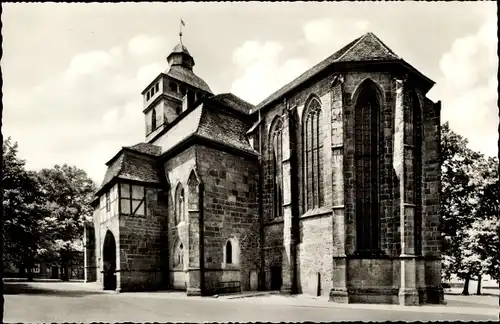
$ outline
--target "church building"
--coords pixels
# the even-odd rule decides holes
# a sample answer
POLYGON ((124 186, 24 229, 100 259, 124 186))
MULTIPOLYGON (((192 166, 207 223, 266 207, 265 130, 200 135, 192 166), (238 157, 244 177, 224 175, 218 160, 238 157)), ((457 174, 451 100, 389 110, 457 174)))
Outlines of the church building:
POLYGON ((345 46, 286 85, 255 106, 230 93, 214 94, 207 83, 194 72, 195 60, 181 41, 167 57, 169 67, 142 90, 145 137, 143 142, 122 148, 106 163, 107 170, 94 202, 93 222, 85 227, 85 277, 87 282, 96 281, 105 289, 124 291, 179 290, 191 295, 206 295, 257 290, 267 290, 329 297, 330 301, 345 303, 382 303, 412 305, 444 302, 441 283, 440 188, 440 102, 434 103, 425 96, 435 83, 403 60, 372 33, 366 33, 345 46))

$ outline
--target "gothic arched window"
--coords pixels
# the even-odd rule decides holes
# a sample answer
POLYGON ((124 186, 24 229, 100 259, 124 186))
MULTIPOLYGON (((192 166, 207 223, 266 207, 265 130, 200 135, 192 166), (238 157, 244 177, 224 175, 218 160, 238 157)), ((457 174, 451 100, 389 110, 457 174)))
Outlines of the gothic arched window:
POLYGON ((152 123, 152 130, 155 130, 157 125, 156 124, 156 109, 154 109, 153 108, 151 117, 152 123))
POLYGON ((355 102, 355 163, 356 213, 356 225, 357 251, 371 251, 378 250, 379 246, 379 164, 378 160, 379 152, 379 122, 380 102, 377 90, 377 86, 371 81, 367 79, 360 87, 359 93, 355 102))
POLYGON ((231 264, 233 263, 232 252, 232 245, 230 240, 228 240, 226 244, 226 264, 231 264))
POLYGON ((184 257, 183 244, 181 243, 177 245, 174 254, 174 267, 182 266, 184 257))
POLYGON ((185 210, 185 203, 184 190, 181 184, 179 183, 176 189, 175 196, 175 223, 177 224, 184 220, 185 210))
POLYGON ((277 118, 273 124, 271 128, 270 136, 271 144, 270 148, 271 148, 272 163, 273 195, 273 218, 282 217, 283 215, 282 209, 283 203, 283 183, 282 160, 282 130, 283 126, 281 118, 277 118))
POLYGON ((322 114, 320 101, 316 98, 312 98, 306 106, 304 114, 303 125, 303 145, 304 167, 304 201, 305 211, 323 206, 324 202, 323 191, 323 159, 322 155, 323 147, 323 134, 321 124, 321 120, 322 114))

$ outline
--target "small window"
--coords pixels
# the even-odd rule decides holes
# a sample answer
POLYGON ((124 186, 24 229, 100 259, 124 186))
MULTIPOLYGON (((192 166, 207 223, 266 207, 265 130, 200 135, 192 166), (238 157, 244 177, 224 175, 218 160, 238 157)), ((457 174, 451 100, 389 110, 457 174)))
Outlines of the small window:
POLYGON ((159 83, 156 83, 155 86, 155 93, 159 91, 159 83))
POLYGON ((181 242, 180 245, 178 245, 174 253, 174 267, 182 266, 183 264, 183 260, 184 254, 183 249, 183 245, 181 242))
POLYGON ((40 273, 40 264, 34 264, 34 266, 32 270, 33 270, 32 272, 37 274, 40 273))
POLYGON ((149 90, 146 94, 146 100, 149 100, 150 99, 150 95, 149 90))
POLYGON ((121 213, 128 215, 134 215, 145 216, 146 211, 145 206, 145 188, 141 186, 132 185, 126 184, 121 184, 120 192, 121 206, 121 213))
POLYGON ((232 245, 230 241, 227 241, 226 246, 226 264, 231 264, 233 263, 232 252, 232 245))
POLYGON ((180 105, 176 107, 176 111, 177 115, 180 115, 182 112, 182 105, 181 107, 180 105))
POLYGON ((106 193, 106 211, 109 212, 110 210, 110 195, 109 191, 107 192, 106 193))
POLYGON ((157 110, 153 109, 151 117, 152 123, 152 130, 155 130, 157 128, 156 121, 156 111, 157 110))
POLYGON ((177 84, 173 82, 170 82, 169 85, 171 91, 177 93, 178 87, 177 89, 177 84))

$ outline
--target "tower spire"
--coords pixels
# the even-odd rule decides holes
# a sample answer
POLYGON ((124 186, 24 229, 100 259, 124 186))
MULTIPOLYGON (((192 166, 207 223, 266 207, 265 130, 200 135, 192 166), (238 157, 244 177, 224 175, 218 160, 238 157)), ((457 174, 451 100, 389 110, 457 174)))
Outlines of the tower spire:
POLYGON ((186 25, 185 24, 182 18, 180 20, 180 27, 179 34, 180 40, 180 44, 183 45, 182 42, 182 27, 186 25))

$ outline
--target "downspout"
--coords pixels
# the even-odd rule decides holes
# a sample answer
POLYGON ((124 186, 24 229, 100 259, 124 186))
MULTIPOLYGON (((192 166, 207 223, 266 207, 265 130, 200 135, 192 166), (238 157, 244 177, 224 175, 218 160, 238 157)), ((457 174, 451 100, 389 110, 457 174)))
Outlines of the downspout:
POLYGON ((198 200, 199 208, 198 206, 199 212, 199 255, 200 261, 199 259, 200 273, 200 292, 202 296, 205 294, 205 288, 204 265, 204 212, 203 214, 204 208, 203 204, 204 200, 204 184, 200 183, 198 187, 199 189, 199 202, 198 200))
POLYGON ((261 112, 259 109, 258 114, 258 132, 259 154, 258 160, 259 166, 258 194, 258 209, 260 224, 260 260, 261 258, 260 271, 259 290, 266 290, 265 279, 265 264, 264 241, 264 230, 263 207, 263 194, 262 196, 263 188, 263 160, 262 151, 263 142, 262 140, 263 124, 261 121, 261 112))
MULTIPOLYGON (((297 247, 300 236, 298 230, 299 226, 298 222, 299 216, 299 196, 298 177, 292 176, 291 179, 291 192, 292 202, 294 199, 298 203, 292 204, 291 211, 292 213, 291 218, 292 245, 291 249, 292 263, 292 293, 298 293, 297 280, 297 247)), ((291 174, 296 176, 299 172, 298 168, 297 153, 297 123, 298 119, 297 112, 297 108, 295 105, 289 112, 289 130, 291 145, 290 159, 291 165, 291 174)))

